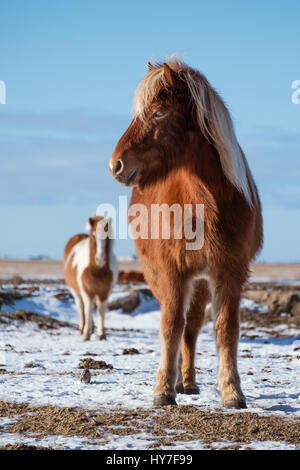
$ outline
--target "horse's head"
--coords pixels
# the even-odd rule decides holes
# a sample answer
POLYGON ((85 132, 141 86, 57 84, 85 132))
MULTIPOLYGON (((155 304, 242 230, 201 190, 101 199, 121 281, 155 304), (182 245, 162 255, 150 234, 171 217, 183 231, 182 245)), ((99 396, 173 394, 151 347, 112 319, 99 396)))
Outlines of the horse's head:
POLYGON ((134 117, 129 127, 119 141, 116 147, 110 162, 110 169, 115 179, 126 186, 142 185, 156 176, 162 175, 176 164, 178 158, 183 156, 190 130, 197 126, 196 119, 194 119, 193 106, 188 93, 188 87, 176 69, 177 64, 172 62, 172 67, 167 63, 155 66, 148 64, 149 71, 137 88, 134 100, 134 117))
POLYGON ((218 156, 219 161, 211 169, 212 176, 221 169, 215 167, 220 163, 224 174, 228 179, 241 193, 252 207, 256 192, 252 176, 242 151, 237 140, 230 115, 222 99, 209 83, 204 75, 180 61, 175 60, 155 65, 149 64, 149 70, 137 88, 134 100, 134 118, 129 127, 119 141, 112 156, 110 163, 110 169, 115 179, 127 186, 143 186, 148 182, 156 181, 160 177, 165 176, 167 172, 176 167, 198 164, 205 157, 210 165, 212 161, 212 152, 214 160, 218 156), (210 147, 209 152, 202 149, 204 140, 206 148, 210 147))
POLYGON ((96 263, 99 267, 103 267, 106 264, 108 255, 107 244, 111 234, 111 218, 107 219, 102 216, 96 215, 90 218, 89 217, 88 227, 90 231, 90 242, 91 246, 92 254, 96 263))

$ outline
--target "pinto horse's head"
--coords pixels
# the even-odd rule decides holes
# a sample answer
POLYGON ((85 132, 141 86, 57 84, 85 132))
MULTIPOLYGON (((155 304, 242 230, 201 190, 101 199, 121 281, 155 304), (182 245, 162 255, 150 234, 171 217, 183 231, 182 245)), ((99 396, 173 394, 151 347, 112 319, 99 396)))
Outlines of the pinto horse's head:
POLYGON ((172 63, 172 67, 167 63, 155 66, 148 64, 149 70, 137 89, 134 100, 134 117, 129 127, 119 141, 116 147, 110 162, 110 169, 115 179, 126 186, 142 185, 156 175, 160 175, 172 168, 172 166, 183 153, 188 139, 188 132, 197 126, 196 119, 193 119, 193 107, 191 101, 188 97, 188 87, 176 69, 179 68, 179 63, 172 63))
POLYGON ((86 227, 90 232, 90 244, 92 252, 92 255, 96 263, 99 267, 103 267, 107 263, 108 249, 108 243, 110 242, 111 232, 111 218, 107 219, 105 217, 98 215, 89 218, 89 221, 86 227))

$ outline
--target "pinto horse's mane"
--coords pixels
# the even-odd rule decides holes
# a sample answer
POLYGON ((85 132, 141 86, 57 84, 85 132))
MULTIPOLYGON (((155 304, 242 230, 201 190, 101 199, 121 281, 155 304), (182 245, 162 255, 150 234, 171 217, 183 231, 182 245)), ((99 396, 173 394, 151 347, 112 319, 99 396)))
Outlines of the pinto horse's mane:
MULTIPOLYGON (((177 59, 170 59, 165 62, 173 71, 177 73, 180 80, 186 83, 190 96, 195 106, 198 124, 202 133, 215 147, 219 155, 222 168, 224 173, 229 180, 244 196, 249 205, 252 207, 257 198, 255 184, 243 152, 237 140, 231 118, 228 109, 219 95, 209 83, 204 75, 188 66, 183 62, 177 59)), ((153 101, 163 89, 168 87, 168 83, 164 73, 164 63, 157 63, 153 64, 149 64, 149 70, 138 86, 134 98, 133 110, 135 115, 144 120, 148 108, 153 101)))

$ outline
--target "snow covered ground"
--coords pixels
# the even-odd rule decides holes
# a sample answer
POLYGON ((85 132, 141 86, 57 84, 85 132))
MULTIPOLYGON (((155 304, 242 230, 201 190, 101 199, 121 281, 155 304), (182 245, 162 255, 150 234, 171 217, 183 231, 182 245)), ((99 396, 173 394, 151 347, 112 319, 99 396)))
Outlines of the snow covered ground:
MULTIPOLYGON (((152 406, 153 392, 160 353, 159 331, 160 317, 159 307, 156 301, 143 296, 140 306, 131 314, 126 314, 119 310, 108 311, 106 315, 107 341, 99 341, 94 333, 90 342, 82 342, 77 328, 78 316, 73 300, 62 301, 53 296, 63 284, 40 284, 38 290, 29 297, 18 300, 14 305, 2 307, 7 313, 22 309, 71 323, 77 327, 63 327, 59 329, 42 329, 34 322, 23 322, 8 321, 0 324, 0 367, 6 370, 0 376, 0 400, 5 402, 24 403, 34 406, 78 407, 83 409, 112 411, 119 408, 131 410, 139 408, 147 409, 152 406), (102 360, 114 367, 110 370, 95 370, 88 385, 78 380, 82 370, 78 368, 79 362, 86 357, 102 360), (140 354, 123 354, 124 349, 135 348, 140 354)), ((283 331, 282 325, 278 330, 284 337, 267 336, 264 330, 255 332, 257 337, 253 339, 247 337, 247 324, 243 324, 241 332, 241 340, 239 346, 239 367, 244 394, 247 399, 248 409, 242 412, 290 418, 300 417, 300 389, 299 385, 300 369, 299 353, 300 343, 299 331, 283 331)), ((216 385, 217 373, 217 362, 212 322, 208 322, 204 326, 199 337, 197 348, 197 380, 200 390, 200 395, 177 395, 178 405, 193 405, 205 410, 228 412, 221 406, 219 393, 216 385)), ((149 436, 143 436, 143 433, 126 436, 112 435, 105 444, 99 444, 96 440, 71 436, 48 436, 40 438, 31 435, 9 433, 7 427, 13 418, 0 418, 0 446, 21 443, 60 448, 140 449, 149 447, 149 436)), ((295 449, 294 445, 284 442, 252 442, 246 447, 256 449, 295 449)), ((187 442, 174 442, 168 449, 188 449, 201 448, 201 442, 191 440, 187 442)), ((242 306, 257 310, 257 315, 264 315, 267 309, 245 299, 242 306)), ((118 285, 113 292, 110 301, 126 295, 118 285)), ((216 442, 214 448, 221 448, 224 443, 216 442)))

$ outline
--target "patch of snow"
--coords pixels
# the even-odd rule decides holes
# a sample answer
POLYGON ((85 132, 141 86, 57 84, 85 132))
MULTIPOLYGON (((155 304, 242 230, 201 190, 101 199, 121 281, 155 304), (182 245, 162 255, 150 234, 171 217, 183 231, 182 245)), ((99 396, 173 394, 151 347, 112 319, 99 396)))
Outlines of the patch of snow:
POLYGON ((268 307, 256 303, 252 300, 244 298, 242 298, 240 303, 240 307, 243 308, 247 308, 247 309, 255 311, 262 314, 268 313, 268 307))
MULTIPOLYGON (((79 319, 73 300, 62 302, 53 296, 61 285, 43 285, 29 298, 20 299, 14 306, 4 309, 12 312, 22 308, 75 324, 77 328, 65 328, 49 330, 39 329, 36 323, 10 322, 0 328, 0 358, 7 373, 0 374, 0 400, 19 403, 26 402, 34 406, 45 405, 77 407, 107 411, 118 407, 130 409, 151 407, 160 353, 159 327, 161 314, 157 302, 142 295, 140 305, 133 315, 116 310, 106 312, 107 341, 99 341, 94 333, 90 341, 83 343, 78 330, 79 319), (105 370, 97 371, 97 375, 92 375, 90 384, 81 384, 79 377, 82 370, 78 368, 79 361, 90 355, 96 360, 103 360, 114 366, 110 373, 105 370), (134 347, 140 352, 135 355, 124 355, 123 350, 134 347), (32 368, 25 367, 29 362, 37 366, 32 368)), ((299 385, 300 370, 299 351, 299 330, 290 331, 287 338, 268 337, 267 330, 247 330, 247 324, 242 324, 242 331, 255 337, 242 337, 239 344, 239 368, 243 390, 247 399, 248 409, 244 411, 292 418, 300 416, 299 385)), ((220 403, 220 396, 217 386, 217 360, 212 321, 204 325, 198 339, 196 356, 197 380, 201 395, 177 395, 177 404, 199 406, 207 410, 223 409, 220 403)), ((2 432, 1 444, 22 442, 27 444, 59 448, 143 449, 149 447, 149 435, 143 434, 128 436, 110 436, 108 442, 97 444, 92 440, 60 436, 50 436, 40 439, 2 432)), ((259 449, 285 449, 294 447, 284 443, 251 443, 248 447, 259 449)), ((201 448, 200 441, 177 442, 165 449, 186 449, 201 448)), ((116 286, 110 300, 125 295, 120 286, 116 286)), ((278 325, 278 331, 284 334, 284 325, 278 325)), ((5 419, 0 425, 5 426, 5 419)))

